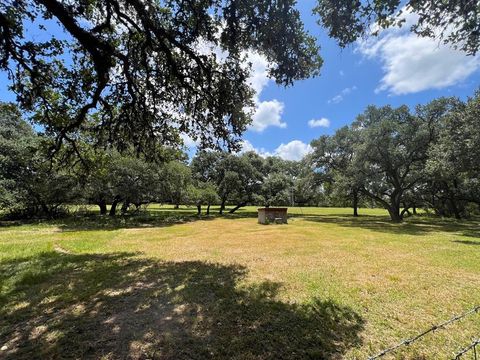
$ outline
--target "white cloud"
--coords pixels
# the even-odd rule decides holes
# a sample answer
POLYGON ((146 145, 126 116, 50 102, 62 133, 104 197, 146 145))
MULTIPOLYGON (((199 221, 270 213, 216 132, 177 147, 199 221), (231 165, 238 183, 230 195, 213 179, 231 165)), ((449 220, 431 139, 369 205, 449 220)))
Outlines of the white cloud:
POLYGON ((269 64, 267 59, 262 55, 255 51, 248 51, 247 54, 248 62, 251 63, 251 67, 252 73, 248 81, 256 93, 257 98, 262 91, 267 85, 270 80, 268 76, 268 70, 269 64))
POLYGON ((246 53, 248 62, 251 64, 251 69, 252 73, 248 81, 256 93, 254 97, 255 108, 253 109, 252 122, 250 126, 250 129, 257 132, 262 132, 267 128, 271 126, 284 128, 288 125, 282 121, 281 117, 284 107, 284 103, 276 99, 265 101, 260 101, 260 96, 263 90, 271 80, 268 76, 268 69, 270 65, 267 59, 262 55, 254 51, 250 51, 246 53))
POLYGON ((237 154, 241 154, 252 151, 263 157, 273 156, 273 154, 267 151, 263 148, 256 148, 249 140, 245 139, 241 141, 241 150, 237 152, 239 153, 237 154))
POLYGON ((241 146, 241 151, 240 149, 239 153, 251 152, 250 151, 258 152, 258 151, 249 140, 248 140, 245 139, 240 142, 241 146))
POLYGON ((346 96, 357 89, 356 85, 351 87, 344 88, 339 94, 338 94, 329 100, 328 99, 328 103, 332 103, 337 104, 344 100, 345 95, 346 96))
POLYGON ((330 120, 326 118, 322 118, 318 119, 313 119, 308 122, 309 127, 313 128, 318 127, 329 127, 330 125, 330 120))
POLYGON ((379 37, 358 42, 358 51, 368 58, 377 59, 381 62, 384 74, 376 91, 386 91, 396 95, 414 93, 430 89, 440 89, 460 83, 466 79, 473 73, 480 68, 480 57, 466 56, 463 52, 455 50, 438 40, 419 37, 409 31, 411 25, 417 21, 417 15, 404 11, 406 22, 402 28, 394 28, 381 31, 379 37))
POLYGON ((293 140, 286 144, 282 144, 276 148, 272 153, 268 151, 263 148, 258 148, 254 147, 252 143, 246 139, 242 141, 242 149, 238 152, 241 154, 246 152, 253 151, 262 157, 277 156, 285 160, 293 160, 297 161, 302 159, 306 155, 312 151, 311 145, 306 144, 299 140, 293 140))
POLYGON ((265 101, 258 103, 255 112, 252 117, 253 121, 251 125, 251 129, 255 131, 260 132, 264 131, 267 127, 272 126, 276 126, 282 128, 284 128, 288 125, 280 119, 284 108, 284 104, 275 99, 270 101, 265 101))
POLYGON ((294 140, 286 144, 282 144, 274 151, 274 155, 278 156, 286 160, 300 160, 306 155, 312 151, 311 145, 306 144, 299 140, 294 140))

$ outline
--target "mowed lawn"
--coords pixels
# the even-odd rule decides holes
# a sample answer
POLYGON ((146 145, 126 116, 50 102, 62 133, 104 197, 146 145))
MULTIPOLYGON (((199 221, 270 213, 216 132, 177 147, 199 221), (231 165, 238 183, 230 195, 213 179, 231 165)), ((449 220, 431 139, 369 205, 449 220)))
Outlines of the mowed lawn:
MULTIPOLYGON (((362 359, 468 309, 480 304, 480 221, 457 221, 418 216, 399 224, 392 224, 383 210, 360 209, 361 218, 352 218, 350 209, 316 208, 292 208, 288 225, 258 225, 254 206, 244 209, 239 214, 196 218, 194 209, 150 206, 148 212, 132 217, 112 219, 94 216, 32 224, 3 223, 0 232, 0 359, 57 358, 158 359, 362 359)), ((480 314, 474 314, 432 334, 386 358, 407 359, 447 359, 480 336, 480 314)))

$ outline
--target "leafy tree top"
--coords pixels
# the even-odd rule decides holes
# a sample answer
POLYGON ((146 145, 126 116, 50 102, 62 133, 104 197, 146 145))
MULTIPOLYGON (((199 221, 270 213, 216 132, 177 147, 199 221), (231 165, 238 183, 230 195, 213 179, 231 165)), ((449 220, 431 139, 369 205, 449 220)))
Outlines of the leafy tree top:
POLYGON ((477 1, 449 0, 410 0, 406 1, 396 0, 355 1, 349 0, 318 0, 318 5, 313 11, 320 16, 319 23, 328 29, 329 35, 337 40, 342 47, 352 43, 360 37, 368 35, 377 35, 381 29, 405 25, 406 21, 405 14, 410 13, 414 14, 415 20, 409 29, 420 36, 440 39, 469 54, 474 55, 479 50, 480 42, 480 8, 477 1))
POLYGON ((181 0, 8 0, 0 2, 0 69, 8 72, 21 109, 37 114, 33 119, 56 139, 53 150, 57 149, 64 143, 75 144, 80 132, 87 133, 98 142, 120 145, 133 144, 146 152, 153 144, 174 145, 181 143, 179 134, 186 134, 197 140, 205 147, 236 149, 240 136, 250 121, 250 115, 247 109, 253 96, 248 80, 250 73, 247 58, 247 51, 255 51, 265 56, 271 64, 268 74, 280 84, 287 86, 295 80, 318 74, 322 63, 315 40, 304 29, 294 0, 181 0), (63 30, 62 35, 51 35, 48 26, 63 30), (37 36, 28 35, 33 31, 37 36))

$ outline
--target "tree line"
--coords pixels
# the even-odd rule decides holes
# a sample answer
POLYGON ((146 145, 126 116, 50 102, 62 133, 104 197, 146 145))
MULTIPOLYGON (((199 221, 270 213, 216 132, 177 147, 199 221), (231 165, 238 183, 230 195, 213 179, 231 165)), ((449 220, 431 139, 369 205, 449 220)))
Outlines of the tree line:
POLYGON ((69 204, 93 204, 98 206, 100 214, 113 216, 137 210, 153 202, 173 204, 177 208, 181 205, 197 206, 199 215, 204 208, 204 213, 210 214, 210 205, 220 205, 219 213, 225 212, 227 205, 231 205, 230 214, 247 204, 270 205, 290 205, 295 202, 305 204, 317 204, 315 198, 319 192, 313 179, 313 173, 304 161, 289 161, 274 157, 263 158, 254 152, 239 154, 208 150, 199 151, 190 161, 184 152, 172 147, 157 148, 158 155, 150 158, 128 146, 121 151, 115 148, 97 148, 88 142, 88 135, 78 142, 82 158, 63 157, 61 152, 54 159, 49 156, 48 150, 51 138, 43 132, 36 131, 21 115, 15 105, 4 103, 0 105, 0 208, 9 215, 22 218, 34 216, 60 216, 69 204))
POLYGON ((52 138, 44 132, 35 130, 23 117, 14 104, 0 103, 0 207, 5 213, 19 217, 60 215, 68 204, 96 204, 100 213, 114 215, 137 210, 153 202, 196 206, 198 213, 210 214, 210 205, 219 205, 219 213, 224 213, 228 205, 231 213, 246 205, 321 206, 351 206, 356 217, 360 206, 385 207, 393 221, 401 221, 406 216, 415 214, 419 208, 447 217, 463 218, 480 211, 480 91, 464 102, 454 97, 436 99, 424 105, 418 105, 413 111, 406 106, 396 108, 369 106, 351 125, 340 128, 332 135, 322 136, 311 142, 313 151, 300 161, 289 161, 274 157, 263 157, 254 152, 232 153, 223 151, 201 150, 189 161, 186 153, 173 147, 158 147, 156 156, 149 158, 126 144, 122 150, 110 147, 99 148, 92 145, 85 134, 78 143, 82 158, 62 157, 61 153, 52 158, 47 150, 52 138))
POLYGON ((356 216, 360 199, 371 201, 387 209, 393 221, 401 221, 405 215, 415 213, 417 208, 423 208, 441 216, 451 216, 458 219, 480 210, 480 91, 476 93, 464 102, 454 97, 436 99, 425 105, 419 105, 412 111, 406 106, 395 108, 388 106, 378 107, 370 106, 349 126, 341 128, 332 136, 323 136, 312 142, 313 152, 310 156, 310 160, 317 173, 323 177, 323 183, 351 201, 356 216))

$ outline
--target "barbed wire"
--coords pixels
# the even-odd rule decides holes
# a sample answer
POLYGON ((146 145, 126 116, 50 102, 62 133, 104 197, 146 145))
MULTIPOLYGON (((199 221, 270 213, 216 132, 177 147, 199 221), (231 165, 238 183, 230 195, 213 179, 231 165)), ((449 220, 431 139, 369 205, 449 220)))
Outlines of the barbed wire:
POLYGON ((478 339, 473 341, 470 345, 458 352, 452 360, 457 360, 459 359, 465 354, 471 350, 473 351, 474 356, 474 360, 477 360, 477 351, 476 349, 477 345, 480 346, 480 338, 478 339))
POLYGON ((473 308, 465 312, 439 324, 435 325, 419 334, 411 338, 406 339, 395 345, 384 350, 379 353, 368 358, 368 360, 373 360, 378 359, 390 353, 395 351, 399 348, 403 346, 407 346, 423 337, 428 334, 444 328, 452 323, 462 319, 474 313, 478 313, 480 310, 480 305, 478 305, 473 308))

